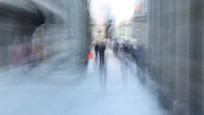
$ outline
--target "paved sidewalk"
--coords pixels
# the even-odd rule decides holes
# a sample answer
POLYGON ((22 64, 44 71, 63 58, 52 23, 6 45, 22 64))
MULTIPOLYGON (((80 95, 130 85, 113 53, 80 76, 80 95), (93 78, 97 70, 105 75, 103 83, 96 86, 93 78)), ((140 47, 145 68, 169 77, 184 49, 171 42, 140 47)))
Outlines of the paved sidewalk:
MULTIPOLYGON (((130 71, 130 69, 116 58, 110 50, 107 51, 106 62, 104 68, 100 67, 97 61, 92 60, 89 64, 87 68, 87 73, 84 73, 79 70, 77 76, 68 74, 66 68, 66 60, 48 74, 43 74, 39 73, 43 70, 39 69, 46 65, 41 65, 37 70, 33 71, 26 76, 14 73, 11 75, 20 75, 17 77, 8 75, 7 78, 0 76, 0 114, 3 115, 166 115, 164 111, 160 108, 157 100, 155 96, 139 82, 134 72, 130 71)), ((50 62, 51 65, 55 62, 50 62)), ((59 61, 61 60, 55 59, 59 61)))

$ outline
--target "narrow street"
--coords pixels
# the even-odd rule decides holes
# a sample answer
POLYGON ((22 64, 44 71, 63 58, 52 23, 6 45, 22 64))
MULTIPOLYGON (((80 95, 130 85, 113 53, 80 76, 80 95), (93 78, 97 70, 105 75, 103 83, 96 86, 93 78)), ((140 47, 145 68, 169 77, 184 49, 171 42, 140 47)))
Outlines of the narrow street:
POLYGON ((204 0, 0 0, 0 115, 204 115, 204 0))

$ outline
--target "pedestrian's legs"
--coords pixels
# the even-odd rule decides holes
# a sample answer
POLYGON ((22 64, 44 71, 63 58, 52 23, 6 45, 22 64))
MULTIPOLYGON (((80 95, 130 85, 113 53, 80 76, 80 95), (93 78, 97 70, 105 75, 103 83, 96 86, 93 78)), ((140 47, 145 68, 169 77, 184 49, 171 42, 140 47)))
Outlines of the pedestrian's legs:
POLYGON ((97 62, 98 58, 98 52, 99 51, 95 50, 95 59, 97 62))
POLYGON ((104 65, 105 61, 105 56, 104 52, 101 52, 100 55, 100 64, 103 65, 104 65))
POLYGON ((99 52, 100 64, 102 64, 102 54, 103 53, 99 52))
POLYGON ((105 55, 103 51, 102 56, 102 62, 104 65, 105 61, 105 55))
POLYGON ((102 52, 98 53, 100 54, 100 64, 103 65, 104 63, 104 53, 102 52))

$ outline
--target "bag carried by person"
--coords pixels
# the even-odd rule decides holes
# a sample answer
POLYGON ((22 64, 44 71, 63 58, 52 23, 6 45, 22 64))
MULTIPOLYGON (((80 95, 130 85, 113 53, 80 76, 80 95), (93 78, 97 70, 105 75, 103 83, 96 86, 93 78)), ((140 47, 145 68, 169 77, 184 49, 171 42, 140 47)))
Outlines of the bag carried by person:
POLYGON ((90 51, 89 51, 86 56, 86 57, 88 61, 93 59, 93 53, 90 51))

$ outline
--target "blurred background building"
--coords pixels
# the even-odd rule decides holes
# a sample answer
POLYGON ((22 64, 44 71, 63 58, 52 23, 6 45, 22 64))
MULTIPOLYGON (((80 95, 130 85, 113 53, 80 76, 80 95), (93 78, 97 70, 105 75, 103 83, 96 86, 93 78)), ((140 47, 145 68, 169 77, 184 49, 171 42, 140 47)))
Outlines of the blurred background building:
POLYGON ((136 4, 135 2, 135 7, 134 11, 135 9, 134 15, 131 21, 132 21, 132 38, 136 39, 138 44, 142 44, 146 47, 147 47, 148 39, 148 10, 149 12, 148 8, 148 4, 149 0, 137 0, 136 4))
POLYGON ((106 40, 106 34, 107 36, 106 32, 106 28, 107 29, 105 24, 100 25, 98 24, 93 24, 92 28, 91 26, 92 33, 91 31, 92 35, 92 44, 94 44, 98 42, 102 42, 102 41, 106 40))

